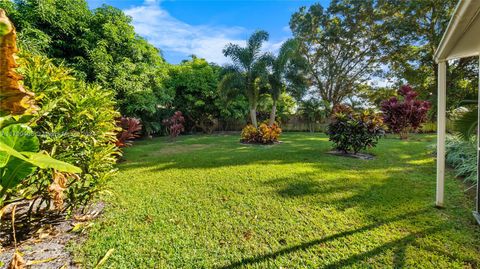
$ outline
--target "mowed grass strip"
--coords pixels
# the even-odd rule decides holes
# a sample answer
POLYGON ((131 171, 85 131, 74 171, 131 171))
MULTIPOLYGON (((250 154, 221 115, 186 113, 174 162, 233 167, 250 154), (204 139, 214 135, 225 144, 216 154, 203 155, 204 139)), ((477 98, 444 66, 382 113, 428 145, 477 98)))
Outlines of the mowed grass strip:
POLYGON ((125 161, 119 165, 119 172, 109 186, 111 193, 102 198, 108 202, 105 212, 89 231, 87 241, 74 247, 77 260, 92 268, 112 247, 116 250, 106 263, 107 268, 334 268, 342 267, 361 268, 476 268, 480 263, 479 229, 471 215, 473 201, 464 194, 462 184, 450 174, 446 181, 446 209, 434 209, 435 185, 435 161, 430 148, 436 137, 429 135, 413 136, 408 142, 392 138, 382 139, 377 147, 369 151, 376 156, 375 160, 364 160, 330 155, 331 144, 325 134, 287 133, 281 136, 283 143, 270 146, 241 145, 237 135, 183 136, 172 142, 165 138, 139 142, 125 151, 125 161))

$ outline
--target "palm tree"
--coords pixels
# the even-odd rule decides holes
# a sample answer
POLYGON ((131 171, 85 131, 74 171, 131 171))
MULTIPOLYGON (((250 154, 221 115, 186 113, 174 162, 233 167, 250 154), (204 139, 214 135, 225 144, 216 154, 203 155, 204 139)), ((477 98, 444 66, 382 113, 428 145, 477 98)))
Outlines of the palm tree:
POLYGON ((269 34, 265 31, 255 31, 247 41, 246 47, 242 47, 236 44, 229 43, 223 51, 224 55, 232 60, 232 64, 225 66, 224 69, 225 74, 219 84, 219 89, 226 95, 235 94, 242 90, 249 102, 250 116, 252 125, 257 127, 257 122, 256 113, 258 104, 258 100, 260 88, 264 87, 267 79, 267 68, 272 59, 269 54, 261 52, 262 43, 268 40, 269 34))
POLYGON ((269 91, 273 102, 269 122, 270 126, 274 124, 276 116, 276 108, 278 100, 281 95, 283 90, 289 85, 293 87, 298 86, 299 83, 303 85, 305 84, 303 80, 298 78, 300 67, 299 63, 295 59, 296 54, 298 47, 298 41, 291 39, 283 43, 276 57, 271 56, 271 72, 268 77, 269 87, 269 91))

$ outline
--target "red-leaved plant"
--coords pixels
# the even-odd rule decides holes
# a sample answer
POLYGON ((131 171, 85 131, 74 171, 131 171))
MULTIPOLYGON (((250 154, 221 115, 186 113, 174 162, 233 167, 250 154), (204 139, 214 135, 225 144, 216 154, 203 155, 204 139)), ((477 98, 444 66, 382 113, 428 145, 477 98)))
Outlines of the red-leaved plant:
POLYGON ((399 134, 401 139, 407 139, 409 131, 414 131, 421 127, 421 125, 427 121, 427 113, 431 106, 430 102, 416 99, 418 95, 409 85, 404 85, 397 91, 401 98, 393 97, 381 103, 381 109, 383 113, 384 122, 392 132, 399 134))
POLYGON ((118 119, 117 120, 117 126, 121 128, 122 130, 117 134, 117 138, 116 145, 119 147, 125 147, 131 145, 130 141, 138 137, 141 130, 142 130, 142 126, 139 119, 126 117, 122 117, 118 119))
POLYGON ((172 117, 168 119, 163 120, 163 124, 167 127, 171 138, 174 138, 180 135, 180 133, 184 131, 185 129, 184 127, 185 119, 181 111, 176 111, 172 117))

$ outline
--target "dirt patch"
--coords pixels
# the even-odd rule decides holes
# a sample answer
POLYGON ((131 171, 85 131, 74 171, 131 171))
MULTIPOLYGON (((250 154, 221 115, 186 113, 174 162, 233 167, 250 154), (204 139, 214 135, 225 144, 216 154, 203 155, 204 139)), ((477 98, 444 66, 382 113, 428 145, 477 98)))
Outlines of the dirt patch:
POLYGON ((208 148, 212 146, 213 145, 205 144, 196 144, 180 145, 174 144, 176 145, 169 145, 161 149, 150 154, 150 156, 157 156, 166 155, 186 153, 199 150, 208 148))
MULTIPOLYGON (((68 219, 66 214, 52 211, 44 212, 41 214, 35 214, 27 215, 30 202, 17 203, 15 215, 15 232, 17 243, 17 249, 28 266, 28 268, 78 268, 66 246, 73 240, 78 241, 83 240, 83 232, 89 227, 90 221, 98 216, 102 211, 104 207, 104 203, 97 203, 88 207, 85 214, 76 214, 68 219)), ((6 210, 0 223, 0 268, 6 268, 10 262, 15 252, 15 246, 11 221, 12 205, 6 210)))
POLYGON ((370 154, 364 153, 355 153, 357 154, 350 153, 346 153, 342 151, 332 150, 334 151, 330 151, 327 153, 332 155, 339 156, 354 158, 365 160, 371 160, 375 159, 375 156, 370 154))

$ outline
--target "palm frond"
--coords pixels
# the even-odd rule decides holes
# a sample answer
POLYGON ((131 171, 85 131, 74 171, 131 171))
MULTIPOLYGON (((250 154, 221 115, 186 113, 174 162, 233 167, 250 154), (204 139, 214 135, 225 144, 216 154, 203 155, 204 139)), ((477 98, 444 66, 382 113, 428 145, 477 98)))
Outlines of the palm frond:
POLYGON ((238 72, 230 72, 226 74, 225 74, 218 84, 218 89, 221 94, 221 96, 228 100, 235 98, 237 96, 244 90, 245 86, 245 77, 242 73, 238 72))
POLYGON ((455 120, 454 124, 454 128, 455 130, 463 140, 470 140, 472 136, 476 134, 478 122, 478 113, 476 109, 473 109, 469 111, 462 114, 459 118, 455 120))
POLYGON ((264 42, 268 41, 269 37, 269 36, 268 32, 261 30, 256 30, 250 37, 247 42, 247 46, 248 50, 252 53, 252 58, 256 58, 259 53, 260 53, 263 42, 264 42))

